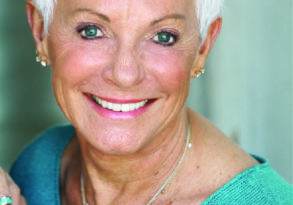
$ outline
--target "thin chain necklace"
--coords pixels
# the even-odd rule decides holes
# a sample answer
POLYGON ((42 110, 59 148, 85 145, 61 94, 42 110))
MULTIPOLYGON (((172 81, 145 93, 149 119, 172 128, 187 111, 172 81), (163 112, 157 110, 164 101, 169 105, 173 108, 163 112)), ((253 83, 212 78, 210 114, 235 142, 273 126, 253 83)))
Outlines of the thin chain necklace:
MULTIPOLYGON (((192 147, 191 139, 191 130, 190 126, 188 126, 187 131, 187 133, 185 137, 185 144, 183 152, 179 160, 177 161, 175 166, 172 171, 166 178, 161 185, 157 190, 155 193, 149 200, 146 204, 146 205, 150 205, 154 203, 158 198, 158 196, 166 191, 167 187, 171 184, 172 180, 176 175, 178 170, 184 159, 187 150, 192 147)), ((80 188, 82 203, 82 205, 89 205, 86 198, 84 181, 84 177, 82 173, 81 172, 80 181, 80 188)))
POLYGON ((84 182, 84 178, 82 173, 81 171, 80 181, 80 185, 81 183, 80 188, 82 203, 82 205, 89 205, 86 199, 85 190, 84 182))

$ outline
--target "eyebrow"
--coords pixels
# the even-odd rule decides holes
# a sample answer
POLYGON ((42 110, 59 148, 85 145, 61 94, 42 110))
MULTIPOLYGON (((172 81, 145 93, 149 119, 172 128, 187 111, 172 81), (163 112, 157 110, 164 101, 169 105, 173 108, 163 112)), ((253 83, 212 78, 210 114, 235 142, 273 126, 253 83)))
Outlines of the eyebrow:
POLYGON ((109 17, 103 14, 88 8, 81 8, 77 9, 73 12, 76 13, 89 13, 93 15, 97 16, 103 20, 108 22, 110 23, 111 21, 109 17))
POLYGON ((170 14, 155 20, 151 22, 151 25, 154 25, 168 19, 176 19, 185 20, 186 18, 185 16, 181 14, 176 14, 176 13, 174 14, 170 14))
MULTIPOLYGON (((75 9, 74 13, 89 13, 97 16, 105 21, 109 22, 110 23, 111 21, 109 17, 103 14, 88 8, 80 8, 76 10, 75 9)), ((176 14, 170 14, 160 18, 153 21, 152 21, 150 25, 152 25, 152 26, 161 22, 168 19, 178 19, 185 20, 186 18, 185 16, 181 14, 176 14)))

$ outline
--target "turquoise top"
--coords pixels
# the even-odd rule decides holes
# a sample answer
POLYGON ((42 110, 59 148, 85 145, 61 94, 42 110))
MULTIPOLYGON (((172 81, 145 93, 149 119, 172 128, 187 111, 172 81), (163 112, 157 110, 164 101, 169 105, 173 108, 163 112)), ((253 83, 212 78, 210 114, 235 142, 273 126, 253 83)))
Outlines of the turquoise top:
MULTIPOLYGON (((33 143, 26 147, 13 166, 11 170, 11 175, 20 188, 29 205, 60 205, 60 168, 62 155, 66 147, 74 136, 74 130, 72 126, 64 126, 49 129, 38 137, 33 143)), ((293 186, 289 184, 279 175, 274 171, 267 161, 257 156, 253 156, 260 163, 238 174, 232 179, 207 198, 202 204, 205 205, 250 205, 254 204, 261 205, 293 205, 293 186)))

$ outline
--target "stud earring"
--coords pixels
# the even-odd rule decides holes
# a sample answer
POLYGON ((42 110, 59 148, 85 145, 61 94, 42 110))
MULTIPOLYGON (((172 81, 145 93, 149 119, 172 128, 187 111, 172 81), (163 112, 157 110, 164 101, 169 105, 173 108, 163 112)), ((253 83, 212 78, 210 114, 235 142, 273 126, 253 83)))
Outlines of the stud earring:
POLYGON ((47 60, 40 55, 38 51, 36 51, 36 58, 35 59, 37 63, 40 63, 45 69, 48 65, 47 60))
POLYGON ((192 74, 192 76, 191 76, 193 79, 198 78, 205 73, 205 69, 202 69, 192 74))

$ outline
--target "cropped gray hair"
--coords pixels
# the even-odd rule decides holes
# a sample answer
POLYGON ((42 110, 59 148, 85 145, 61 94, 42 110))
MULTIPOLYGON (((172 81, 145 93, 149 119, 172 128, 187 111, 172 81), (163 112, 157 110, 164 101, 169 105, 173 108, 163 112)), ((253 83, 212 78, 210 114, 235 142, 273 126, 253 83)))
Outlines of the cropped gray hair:
MULTIPOLYGON (((199 27, 199 31, 201 39, 205 38, 208 31, 208 29, 211 23, 217 18, 221 16, 221 13, 224 0, 195 0, 196 5, 196 9, 197 19, 199 27)), ((54 9, 54 7, 57 2, 57 0, 33 0, 33 2, 37 8, 41 13, 43 17, 44 25, 44 34, 48 34, 49 26, 52 20, 54 9)))

